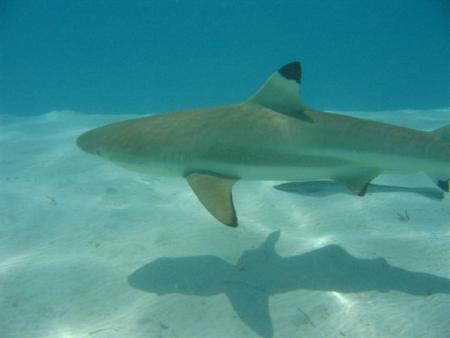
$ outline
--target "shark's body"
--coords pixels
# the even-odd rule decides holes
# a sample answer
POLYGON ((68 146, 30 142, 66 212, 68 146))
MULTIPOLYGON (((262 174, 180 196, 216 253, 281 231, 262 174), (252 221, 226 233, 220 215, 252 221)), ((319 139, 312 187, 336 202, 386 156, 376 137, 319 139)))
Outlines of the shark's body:
MULTIPOLYGON (((338 245, 329 245, 297 256, 281 257, 275 252, 275 246, 280 234, 276 232, 270 235, 260 247, 244 252, 235 266, 215 256, 169 257, 160 258, 141 267, 128 277, 129 284, 135 288, 160 295, 176 293, 189 295, 208 296, 225 294, 236 312, 245 324, 264 337, 273 337, 273 331, 269 308, 269 298, 275 295, 298 290, 314 290, 341 293, 355 293, 369 291, 377 291, 386 292, 394 290, 418 296, 427 296, 438 293, 450 294, 450 280, 446 278, 424 273, 408 271, 391 265, 383 258, 369 259, 361 259, 352 256, 338 245)), ((300 299, 298 307, 302 306, 300 299)))
POLYGON ((335 114, 311 110, 302 103, 298 94, 300 78, 300 63, 294 62, 283 67, 271 76, 262 88, 248 100, 242 103, 218 107, 190 110, 174 113, 140 118, 117 123, 92 130, 80 136, 77 142, 82 149, 99 155, 125 168, 143 173, 161 175, 184 176, 207 209, 219 220, 227 225, 236 226, 237 222, 231 195, 232 186, 236 180, 290 180, 334 179, 346 184, 354 193, 363 195, 369 182, 383 171, 415 172, 424 171, 436 178, 438 185, 445 191, 449 191, 450 161, 450 125, 433 132, 421 131, 335 114))

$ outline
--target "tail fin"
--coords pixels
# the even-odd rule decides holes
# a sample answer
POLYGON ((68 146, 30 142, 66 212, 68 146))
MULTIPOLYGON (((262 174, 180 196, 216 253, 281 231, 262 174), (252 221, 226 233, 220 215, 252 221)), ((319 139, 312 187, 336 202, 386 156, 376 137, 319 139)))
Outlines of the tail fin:
POLYGON ((443 191, 448 193, 449 191, 450 193, 450 179, 446 178, 441 177, 443 176, 438 176, 435 174, 428 174, 428 175, 430 178, 436 185, 439 188, 443 191))
POLYGON ((437 185, 440 188, 444 191, 446 192, 450 192, 450 179, 446 179, 448 180, 438 180, 437 185))

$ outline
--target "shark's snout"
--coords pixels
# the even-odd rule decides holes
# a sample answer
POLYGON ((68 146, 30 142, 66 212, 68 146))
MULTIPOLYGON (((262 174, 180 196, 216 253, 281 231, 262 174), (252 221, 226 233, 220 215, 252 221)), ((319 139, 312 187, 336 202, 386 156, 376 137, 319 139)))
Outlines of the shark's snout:
POLYGON ((88 153, 89 153, 101 156, 101 150, 102 146, 95 134, 94 135, 93 131, 89 131, 85 133, 84 133, 77 138, 76 142, 78 147, 84 151, 88 153))

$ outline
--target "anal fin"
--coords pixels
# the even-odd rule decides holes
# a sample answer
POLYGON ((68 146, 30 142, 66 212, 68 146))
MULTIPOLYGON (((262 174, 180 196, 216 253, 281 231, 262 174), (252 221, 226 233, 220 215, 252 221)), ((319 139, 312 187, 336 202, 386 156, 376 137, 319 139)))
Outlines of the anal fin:
POLYGON ((232 188, 237 179, 218 175, 213 173, 193 172, 185 176, 190 186, 200 201, 209 212, 218 220, 224 224, 235 228, 238 224, 237 218, 232 198, 232 188))

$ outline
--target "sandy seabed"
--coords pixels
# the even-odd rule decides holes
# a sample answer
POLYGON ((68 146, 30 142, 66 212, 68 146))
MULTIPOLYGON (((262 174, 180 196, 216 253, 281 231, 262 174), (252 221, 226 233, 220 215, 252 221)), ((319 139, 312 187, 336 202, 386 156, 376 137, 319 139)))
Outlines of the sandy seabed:
MULTIPOLYGON (((89 115, 60 111, 32 117, 0 116, 0 338, 79 337, 194 337, 198 338, 259 337, 405 337, 442 338, 450 336, 450 203, 425 175, 382 175, 373 182, 364 198, 350 195, 345 188, 333 182, 303 182, 273 187, 285 182, 238 182, 234 189, 234 198, 240 221, 238 229, 226 228, 206 212, 183 179, 146 176, 127 171, 80 151, 75 144, 76 137, 87 129, 130 117, 113 115, 89 115)), ((428 111, 401 111, 352 114, 417 128, 430 130, 450 123, 450 109, 428 111)))

